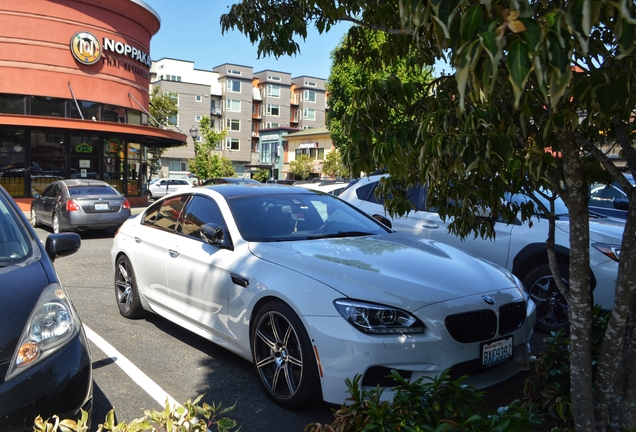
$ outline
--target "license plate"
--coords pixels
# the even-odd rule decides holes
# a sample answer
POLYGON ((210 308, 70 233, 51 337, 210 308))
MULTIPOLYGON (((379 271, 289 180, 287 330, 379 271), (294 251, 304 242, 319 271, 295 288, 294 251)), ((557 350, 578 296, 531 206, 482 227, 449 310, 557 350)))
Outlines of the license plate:
POLYGON ((509 337, 481 344, 481 350, 482 366, 493 366, 512 359, 513 353, 513 336, 509 336, 509 337))
POLYGON ((108 203, 95 203, 95 210, 108 210, 109 208, 109 207, 108 203))

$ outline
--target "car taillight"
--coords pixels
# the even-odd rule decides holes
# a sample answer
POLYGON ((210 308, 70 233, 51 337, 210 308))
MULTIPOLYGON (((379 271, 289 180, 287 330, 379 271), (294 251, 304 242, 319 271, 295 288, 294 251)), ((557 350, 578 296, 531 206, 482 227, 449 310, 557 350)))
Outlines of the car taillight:
POLYGON ((125 209, 130 209, 131 207, 128 200, 125 197, 124 199, 124 203, 123 201, 122 208, 125 209))
POLYGON ((76 201, 72 200, 68 200, 66 204, 66 208, 68 212, 73 212, 80 211, 81 209, 81 207, 76 201))

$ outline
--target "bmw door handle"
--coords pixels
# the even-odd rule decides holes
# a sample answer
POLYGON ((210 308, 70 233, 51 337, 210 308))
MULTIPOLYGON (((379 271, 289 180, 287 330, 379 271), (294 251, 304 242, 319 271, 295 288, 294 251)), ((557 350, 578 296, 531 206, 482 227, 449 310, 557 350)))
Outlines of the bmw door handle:
POLYGON ((142 242, 142 239, 139 237, 134 237, 135 244, 136 243, 138 244, 142 242))
POLYGON ((169 249, 168 251, 170 256, 173 258, 175 258, 179 256, 179 251, 173 249, 169 249))
POLYGON ((432 229, 436 229, 439 228, 439 224, 432 222, 426 222, 422 224, 422 228, 432 229))

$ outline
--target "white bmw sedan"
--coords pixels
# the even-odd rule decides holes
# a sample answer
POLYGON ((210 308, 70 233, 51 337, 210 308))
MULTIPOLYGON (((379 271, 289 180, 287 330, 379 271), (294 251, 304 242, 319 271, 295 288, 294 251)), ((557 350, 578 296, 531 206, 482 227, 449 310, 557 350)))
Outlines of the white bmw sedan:
POLYGON ((423 376, 434 376, 449 368, 452 377, 470 374, 467 383, 483 388, 503 381, 516 374, 527 359, 536 309, 525 293, 520 281, 507 271, 444 244, 393 232, 371 217, 330 194, 286 186, 248 185, 219 185, 192 189, 164 197, 124 224, 115 236, 112 251, 117 305, 122 316, 135 319, 150 310, 251 361, 267 395, 282 407, 295 408, 320 400, 340 405, 348 397, 345 380, 362 373, 362 388, 392 387, 395 383, 386 377, 392 369, 413 380, 423 376))

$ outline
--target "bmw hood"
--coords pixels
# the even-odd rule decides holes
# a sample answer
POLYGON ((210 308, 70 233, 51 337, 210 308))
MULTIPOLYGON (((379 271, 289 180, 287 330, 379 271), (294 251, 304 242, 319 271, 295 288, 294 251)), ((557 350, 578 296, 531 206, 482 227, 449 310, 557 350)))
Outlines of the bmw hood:
POLYGON ((377 236, 267 243, 250 243, 252 254, 262 259, 300 273, 331 287, 347 297, 386 304, 412 311, 431 304, 478 294, 492 294, 496 291, 508 289, 506 301, 520 300, 522 295, 517 288, 512 275, 503 269, 444 244, 404 234, 387 234, 377 236))

